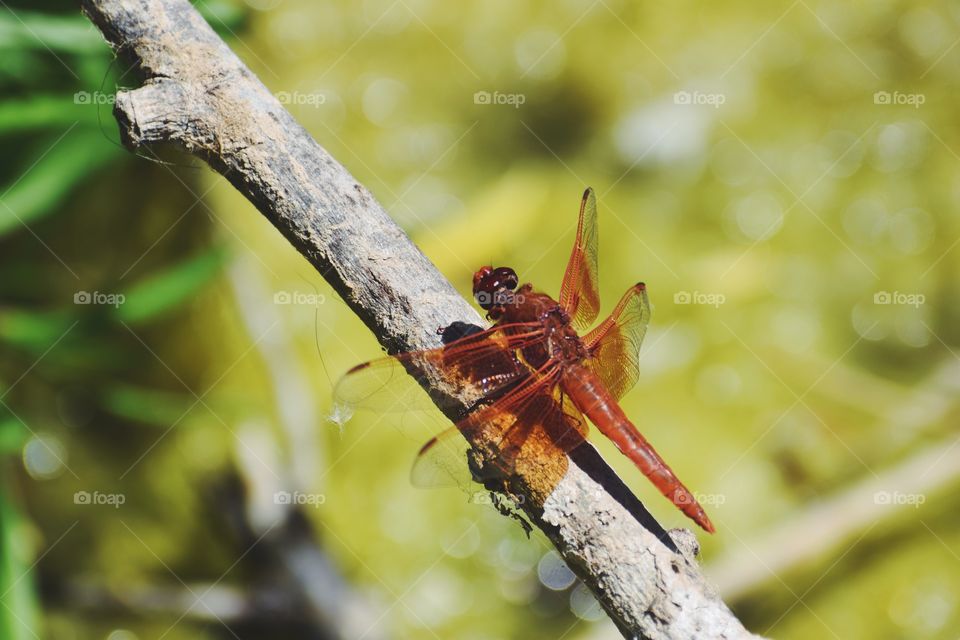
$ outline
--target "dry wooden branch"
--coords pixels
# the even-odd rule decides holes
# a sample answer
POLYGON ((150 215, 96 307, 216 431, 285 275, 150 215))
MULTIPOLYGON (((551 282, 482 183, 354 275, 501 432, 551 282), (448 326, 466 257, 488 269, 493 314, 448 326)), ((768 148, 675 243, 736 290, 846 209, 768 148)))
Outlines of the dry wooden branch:
MULTIPOLYGON (((245 195, 292 243, 314 265, 388 349, 395 351, 439 346, 436 329, 457 322, 481 324, 481 319, 394 223, 367 190, 311 138, 185 0, 83 0, 83 9, 117 52, 137 65, 145 81, 139 89, 117 92, 115 111, 124 144, 131 149, 154 143, 174 143, 203 158, 245 195)), ((580 578, 588 585, 622 633, 631 639, 752 638, 704 579, 695 561, 696 541, 685 529, 665 534, 590 447, 580 447, 548 496, 530 473, 516 485, 526 515, 542 529, 580 578)))

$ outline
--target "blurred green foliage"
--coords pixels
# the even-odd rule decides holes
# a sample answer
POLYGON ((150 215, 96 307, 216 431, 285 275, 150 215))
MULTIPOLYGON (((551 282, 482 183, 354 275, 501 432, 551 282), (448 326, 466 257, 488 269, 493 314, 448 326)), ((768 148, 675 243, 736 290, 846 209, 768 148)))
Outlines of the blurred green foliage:
MULTIPOLYGON (((321 143, 370 189, 464 294, 479 264, 507 264, 546 292, 556 294, 575 226, 578 195, 588 183, 600 193, 601 285, 605 312, 635 280, 646 281, 656 310, 643 354, 643 378, 623 406, 686 483, 706 497, 719 534, 703 541, 705 563, 761 545, 765 531, 929 446, 955 438, 958 317, 960 131, 953 116, 960 23, 951 5, 929 2, 727 4, 598 2, 274 2, 197 2, 208 21, 321 143)), ((284 476, 306 467, 306 488, 327 498, 308 514, 318 542, 357 591, 383 607, 382 627, 398 637, 515 638, 609 637, 610 628, 582 588, 565 582, 544 541, 456 491, 416 492, 405 479, 418 446, 375 416, 357 415, 342 433, 315 423, 305 445, 288 424, 330 412, 328 377, 381 352, 368 332, 249 203, 187 156, 131 157, 119 147, 109 104, 115 88, 137 84, 70 3, 0 9, 0 132, 7 151, 0 165, 0 600, 0 637, 147 638, 232 637, 218 622, 136 608, 141 594, 218 581, 242 594, 260 585, 255 548, 229 524, 235 519, 218 488, 239 472, 255 505, 254 475, 284 476), (77 504, 77 491, 125 494, 122 509, 77 504), (315 291, 325 300, 317 306, 271 304, 274 292, 315 291), (304 391, 291 401, 269 364, 271 352, 304 391), (230 274, 238 261, 257 274, 249 280, 230 274)), ((900 510, 810 563, 760 581, 733 606, 751 628, 781 638, 953 638, 960 619, 957 502, 946 486, 919 507, 900 510)), ((665 526, 686 526, 685 521, 605 442, 601 450, 665 526)), ((251 626, 241 637, 275 637, 251 626)))
MULTIPOLYGON (((116 624, 77 625, 76 615, 64 626, 55 610, 66 588, 62 575, 76 576, 74 558, 103 534, 88 519, 84 537, 76 535, 74 491, 89 488, 96 462, 96 451, 103 452, 101 439, 137 424, 162 422, 165 428, 174 423, 188 405, 185 394, 163 389, 149 369, 157 363, 147 349, 136 355, 115 340, 125 326, 148 330, 183 319, 183 304, 193 302, 220 273, 227 254, 222 245, 204 238, 205 220, 185 222, 180 245, 150 253, 155 237, 136 242, 131 226, 149 227, 150 201, 165 188, 152 171, 130 171, 133 161, 118 145, 109 100, 120 77, 111 53, 90 23, 68 6, 58 15, 7 7, 0 13, 0 80, 5 98, 0 102, 0 133, 7 149, 0 170, 0 349, 4 354, 0 368, 0 472, 4 477, 0 508, 0 638, 56 637, 58 625, 77 630, 81 637, 104 637, 116 624), (62 485, 51 495, 33 483, 59 478, 67 473, 81 486, 62 485), (46 566, 57 566, 58 553, 72 570, 38 572, 38 559, 47 558, 46 566), (43 591, 47 600, 45 624, 37 597, 43 591), (108 297, 123 304, 100 305, 98 299, 108 297)), ((227 30, 238 27, 244 13, 233 5, 211 2, 206 14, 227 30)), ((155 226, 166 225, 161 207, 153 207, 155 226)), ((138 440, 155 439, 152 431, 138 440)))
MULTIPOLYGON (((23 543, 29 538, 25 535, 26 524, 4 491, 0 493, 0 584, 3 588, 4 609, 0 616, 0 635, 11 640, 20 640, 36 636, 36 631, 39 627, 39 614, 34 581, 30 572, 32 563, 29 552, 23 543)), ((6 449, 2 452, 7 455, 10 451, 6 449)))

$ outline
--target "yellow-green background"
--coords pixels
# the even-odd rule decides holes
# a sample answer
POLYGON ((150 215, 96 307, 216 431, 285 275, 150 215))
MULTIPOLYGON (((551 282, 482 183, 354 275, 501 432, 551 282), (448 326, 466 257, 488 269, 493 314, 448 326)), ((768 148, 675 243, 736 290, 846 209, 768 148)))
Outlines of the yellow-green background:
MULTIPOLYGON (((924 451, 944 451, 939 465, 956 462, 960 246, 960 134, 957 123, 960 10, 951 2, 634 2, 611 0, 448 2, 414 0, 343 2, 196 3, 227 42, 323 146, 365 184, 453 284, 467 295, 473 270, 483 263, 507 264, 548 293, 556 293, 572 239, 579 195, 588 184, 600 194, 600 278, 605 310, 637 279, 647 282, 655 311, 642 355, 643 375, 623 406, 686 483, 705 499, 719 533, 701 538, 706 572, 723 586, 741 571, 757 577, 728 600, 750 629, 779 638, 955 638, 960 624, 960 566, 956 484, 942 467, 918 507, 906 505, 848 531, 849 508, 811 521, 828 543, 798 565, 770 567, 770 531, 799 520, 841 493, 874 481, 894 493, 889 471, 924 451), (522 104, 477 104, 476 92, 522 96, 522 104), (919 304, 877 304, 885 291, 908 297, 919 304), (678 304, 685 292, 697 298, 723 304, 678 304)), ((380 620, 376 631, 400 638, 614 638, 612 626, 577 586, 552 592, 537 577, 551 568, 548 543, 455 490, 420 491, 406 481, 418 444, 373 415, 358 415, 340 433, 330 422, 330 378, 380 352, 374 339, 309 266, 231 186, 190 157, 163 151, 161 163, 133 157, 119 148, 108 96, 138 82, 69 3, 6 3, 0 10, 0 350, 0 487, 0 636, 14 638, 233 638, 217 622, 110 605, 104 598, 156 589, 184 592, 216 581, 242 595, 259 587, 265 561, 228 532, 223 484, 293 487, 325 497, 322 506, 306 509, 317 548, 380 620), (74 504, 75 491, 124 494, 121 508, 74 504), (121 306, 75 305, 77 291, 124 293, 121 306), (317 306, 272 304, 277 291, 319 295, 317 306)), ((689 524, 628 464, 601 441, 600 449, 666 527, 689 524)), ((270 493, 248 498, 249 511, 270 517, 270 493)), ((243 638, 276 638, 268 627, 239 628, 243 638)), ((874 493, 861 491, 851 504, 871 512, 874 493)))

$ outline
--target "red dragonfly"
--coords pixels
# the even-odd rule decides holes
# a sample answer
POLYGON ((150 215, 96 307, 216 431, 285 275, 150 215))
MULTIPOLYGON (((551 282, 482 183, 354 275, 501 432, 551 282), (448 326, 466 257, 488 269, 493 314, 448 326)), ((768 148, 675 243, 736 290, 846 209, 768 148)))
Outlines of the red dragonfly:
POLYGON ((562 283, 558 301, 526 284, 521 286, 512 268, 484 266, 473 275, 473 296, 494 323, 491 328, 467 335, 439 348, 399 354, 353 367, 338 383, 334 392, 339 406, 364 406, 384 409, 405 407, 411 394, 421 394, 411 387, 445 385, 452 397, 476 399, 454 427, 431 439, 421 450, 414 471, 414 482, 421 462, 439 449, 438 444, 463 435, 469 443, 492 443, 482 468, 471 465, 474 477, 485 484, 492 478, 506 478, 515 472, 522 452, 528 449, 543 457, 549 450, 569 451, 583 442, 588 430, 585 415, 667 498, 708 533, 715 529, 702 507, 624 413, 617 401, 639 378, 639 350, 649 322, 650 310, 645 284, 639 282, 627 291, 608 318, 581 337, 577 331, 587 329, 596 319, 600 305, 598 288, 597 209, 595 192, 588 188, 582 197, 576 239, 562 283))

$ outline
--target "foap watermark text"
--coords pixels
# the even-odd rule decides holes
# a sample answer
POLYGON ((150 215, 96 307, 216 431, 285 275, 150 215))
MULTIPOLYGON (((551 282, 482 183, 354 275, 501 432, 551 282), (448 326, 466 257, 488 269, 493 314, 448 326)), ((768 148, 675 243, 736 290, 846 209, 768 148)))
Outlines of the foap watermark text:
POLYGON ((697 91, 679 91, 673 94, 673 102, 678 105, 703 105, 718 108, 726 102, 726 96, 722 93, 709 93, 697 91))
POLYGON ((919 93, 905 93, 898 91, 888 92, 890 91, 878 91, 873 94, 873 102, 877 105, 902 105, 911 106, 917 109, 925 103, 926 99, 925 94, 919 93))
POLYGON ((291 492, 287 491, 279 491, 274 494, 274 503, 280 505, 289 505, 310 506, 317 508, 321 505, 325 504, 326 500, 325 494, 313 493, 306 493, 298 491, 291 492))
POLYGON ((87 506, 88 505, 99 506, 103 505, 118 508, 127 502, 125 494, 119 493, 105 493, 98 491, 89 492, 87 491, 78 491, 74 493, 73 500, 74 504, 87 506))
POLYGON ((874 304, 881 305, 905 305, 917 308, 925 303, 925 298, 924 294, 916 293, 909 293, 897 291, 890 292, 888 291, 879 291, 874 294, 874 304))
POLYGON ((674 294, 674 303, 680 305, 705 305, 717 308, 725 303, 726 299, 724 294, 714 292, 684 291, 679 291, 674 294))
POLYGON ((492 92, 486 91, 477 91, 473 97, 474 103, 480 105, 506 105, 518 108, 526 102, 526 98, 525 94, 519 93, 504 93, 497 91, 492 92))
POLYGON ((301 92, 297 91, 289 92, 282 91, 275 94, 276 99, 283 105, 302 105, 318 107, 326 103, 326 97, 323 93, 313 92, 301 92))
POLYGON ((309 293, 297 291, 284 291, 276 291, 273 298, 274 304, 281 305, 296 305, 317 306, 325 303, 326 299, 325 295, 318 293, 309 293))
POLYGON ((74 304, 81 305, 103 305, 117 307, 125 303, 125 294, 95 291, 91 292, 85 291, 78 291, 74 293, 73 300, 74 304))
POLYGON ((896 491, 879 491, 874 493, 873 500, 876 505, 908 505, 917 508, 926 502, 926 498, 925 494, 919 493, 908 493, 896 491))

